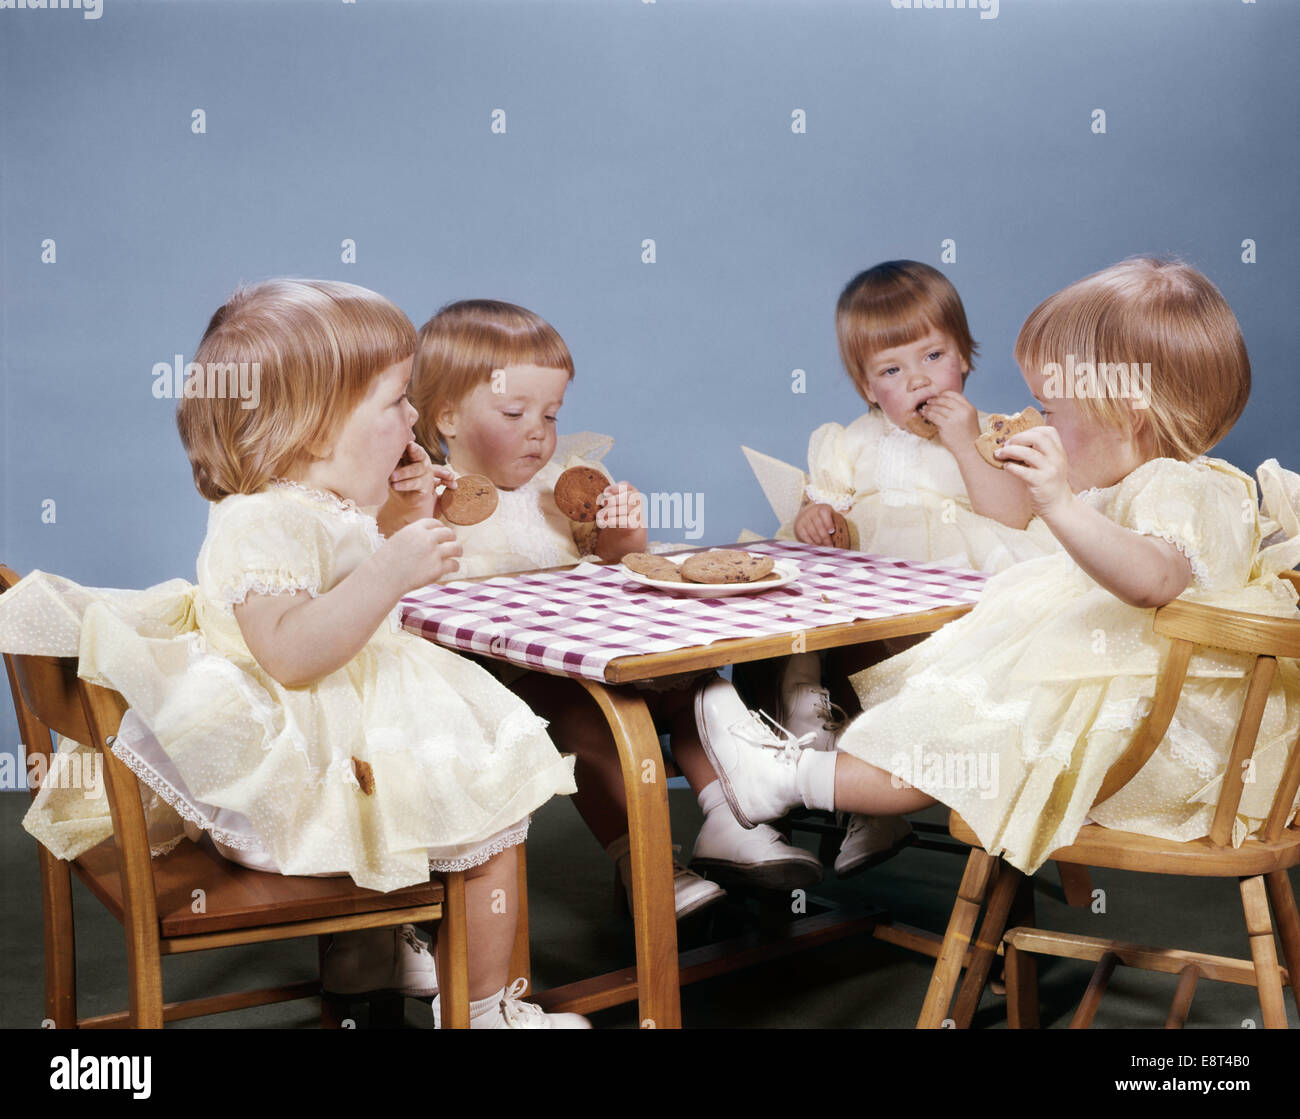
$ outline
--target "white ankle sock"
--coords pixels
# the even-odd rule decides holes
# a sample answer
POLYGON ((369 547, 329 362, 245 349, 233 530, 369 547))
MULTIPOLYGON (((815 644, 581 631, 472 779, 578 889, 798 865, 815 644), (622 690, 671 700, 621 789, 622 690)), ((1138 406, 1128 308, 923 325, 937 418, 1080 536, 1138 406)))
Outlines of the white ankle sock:
MULTIPOLYGON (((505 1028, 505 1023, 500 1011, 500 1005, 505 995, 505 987, 494 994, 477 1000, 470 1000, 470 1029, 498 1029, 505 1028)), ((441 995, 433 1000, 432 1009, 437 1023, 441 1028, 441 995)))
MULTIPOLYGON (((715 779, 701 790, 696 798, 705 817, 727 804, 722 788, 720 780, 715 779)), ((731 811, 728 805, 727 811, 731 811)))
POLYGON ((796 769, 796 785, 804 806, 811 810, 834 811, 835 764, 838 753, 809 749, 805 749, 800 754, 796 769))

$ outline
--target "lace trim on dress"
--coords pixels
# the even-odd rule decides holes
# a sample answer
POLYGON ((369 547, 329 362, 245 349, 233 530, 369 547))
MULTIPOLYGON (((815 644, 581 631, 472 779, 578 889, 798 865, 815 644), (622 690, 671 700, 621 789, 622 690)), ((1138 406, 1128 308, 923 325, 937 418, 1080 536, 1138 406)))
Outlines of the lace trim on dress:
POLYGON ((305 591, 312 597, 318 597, 320 592, 320 581, 304 578, 286 577, 281 583, 271 583, 255 574, 249 572, 222 589, 220 601, 228 612, 232 611, 234 605, 243 605, 249 593, 276 596, 285 594, 295 595, 300 591, 305 591))
POLYGON ((1222 775, 1225 760, 1204 737, 1184 725, 1175 714, 1165 738, 1169 743, 1171 757, 1195 770, 1201 779, 1208 782, 1222 775))
POLYGON ((268 485, 293 491, 317 503, 325 506, 350 523, 356 524, 364 529, 372 546, 372 552, 382 546, 383 541, 379 533, 376 518, 360 509, 351 499, 343 499, 332 493, 312 488, 290 479, 274 478, 268 485))
POLYGON ((1150 521, 1139 521, 1136 531, 1140 535, 1158 538, 1172 545, 1188 560, 1194 579, 1199 587, 1210 588, 1210 576, 1207 564, 1199 558, 1192 546, 1172 533, 1158 529, 1150 521))
POLYGON ((445 861, 429 857, 429 867, 431 871, 441 873, 464 871, 483 864, 494 856, 514 846, 524 843, 527 837, 530 819, 526 819, 489 843, 469 853, 445 861))
POLYGON ((836 511, 843 513, 852 509, 855 503, 853 496, 837 496, 824 491, 810 483, 805 488, 805 493, 810 503, 817 504, 825 504, 830 506, 836 511))
POLYGON ((541 506, 543 487, 538 474, 515 490, 499 490, 496 516, 512 550, 526 557, 538 568, 559 566, 573 562, 578 553, 575 544, 570 551, 554 541, 552 526, 547 522, 541 506))
MULTIPOLYGON (((206 831, 216 840, 235 849, 252 851, 261 849, 261 842, 255 837, 218 827, 211 820, 164 780, 137 755, 115 740, 111 748, 115 756, 120 760, 145 784, 162 799, 185 820, 206 831)), ((150 849, 153 856, 157 857, 170 851, 184 835, 150 849)))

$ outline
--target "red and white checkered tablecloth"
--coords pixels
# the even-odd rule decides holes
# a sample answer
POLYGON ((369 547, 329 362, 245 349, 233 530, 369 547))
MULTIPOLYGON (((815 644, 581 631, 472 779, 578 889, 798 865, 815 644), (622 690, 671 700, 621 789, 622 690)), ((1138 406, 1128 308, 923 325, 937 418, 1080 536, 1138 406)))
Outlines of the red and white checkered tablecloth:
POLYGON ((988 577, 975 571, 795 543, 771 541, 744 545, 746 550, 797 562, 801 574, 795 582, 763 593, 717 599, 685 598, 626 581, 621 566, 582 565, 571 570, 501 577, 481 582, 455 582, 427 587, 401 600, 406 630, 457 650, 495 657, 532 669, 604 681, 606 666, 616 658, 708 645, 719 640, 800 632, 815 627, 922 612, 976 601, 988 577))

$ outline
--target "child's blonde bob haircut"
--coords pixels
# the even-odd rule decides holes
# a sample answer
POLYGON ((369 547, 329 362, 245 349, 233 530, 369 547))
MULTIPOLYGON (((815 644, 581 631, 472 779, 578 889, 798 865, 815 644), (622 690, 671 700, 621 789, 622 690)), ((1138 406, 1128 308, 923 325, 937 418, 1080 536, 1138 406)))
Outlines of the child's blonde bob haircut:
POLYGON ((446 463, 446 449, 436 421, 443 409, 456 407, 479 385, 490 383, 494 371, 513 365, 532 365, 565 371, 572 380, 575 369, 570 351, 556 330, 537 314, 514 304, 489 300, 463 300, 445 306, 419 329, 410 398, 419 415, 415 425, 416 438, 436 463, 446 463))
POLYGON ((1055 369, 1088 362, 1098 369, 1125 363, 1131 370, 1149 365, 1140 379, 1135 373, 1128 392, 1116 392, 1102 377, 1091 382, 1098 391, 1072 393, 1080 410, 1103 424, 1128 433, 1148 457, 1189 461, 1213 447, 1231 428, 1247 404, 1251 382, 1249 356, 1236 317, 1216 286, 1198 270, 1178 260, 1131 258, 1080 280, 1046 299, 1029 316, 1018 335, 1014 358, 1026 373, 1051 376, 1055 369))
POLYGON ((841 358, 856 388, 864 400, 869 367, 875 354, 920 340, 933 329, 948 335, 957 347, 969 376, 978 347, 972 338, 961 299, 951 282, 939 270, 917 261, 901 260, 884 262, 859 274, 844 288, 836 307, 836 327, 841 358))
POLYGON ((181 400, 176 420, 200 494, 214 503, 229 495, 258 493, 272 478, 285 476, 301 462, 328 454, 346 420, 366 395, 374 376, 411 356, 415 346, 414 326, 396 306, 372 291, 351 284, 312 280, 276 279, 239 289, 213 316, 196 353, 194 363, 255 363, 259 394, 255 408, 234 397, 193 396, 181 400))

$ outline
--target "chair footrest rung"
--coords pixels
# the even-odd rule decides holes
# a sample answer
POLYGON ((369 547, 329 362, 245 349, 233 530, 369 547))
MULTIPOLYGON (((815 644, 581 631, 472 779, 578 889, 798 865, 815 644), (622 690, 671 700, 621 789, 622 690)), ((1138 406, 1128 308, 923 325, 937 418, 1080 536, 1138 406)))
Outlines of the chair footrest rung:
MULTIPOLYGON (((291 985, 238 992, 163 1004, 164 1021, 168 1022, 318 996, 321 992, 320 981, 314 980, 291 985)), ((124 1011, 79 1020, 77 1024, 79 1029, 104 1029, 127 1028, 130 1024, 130 1014, 124 1011)))
MULTIPOLYGON (((1178 974, 1190 965, 1195 965, 1201 975, 1206 978, 1249 986, 1257 986, 1255 967, 1251 960, 1220 956, 1187 950, 1152 947, 1085 936, 1020 927, 1008 931, 1005 937, 1017 950, 1034 954, 1098 962, 1108 953, 1113 953, 1119 963, 1144 970, 1178 974)), ((1283 986, 1291 984, 1285 968, 1280 968, 1283 986)))

